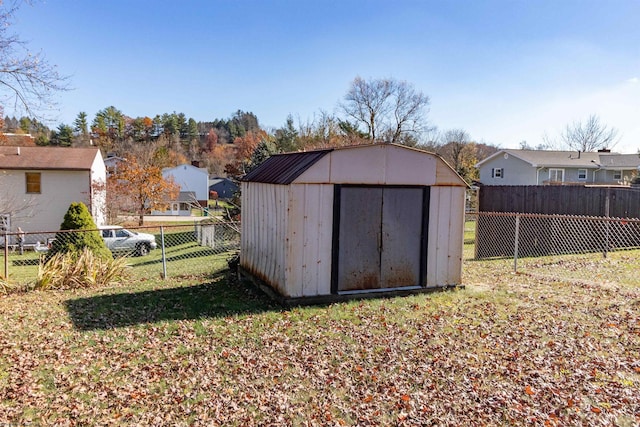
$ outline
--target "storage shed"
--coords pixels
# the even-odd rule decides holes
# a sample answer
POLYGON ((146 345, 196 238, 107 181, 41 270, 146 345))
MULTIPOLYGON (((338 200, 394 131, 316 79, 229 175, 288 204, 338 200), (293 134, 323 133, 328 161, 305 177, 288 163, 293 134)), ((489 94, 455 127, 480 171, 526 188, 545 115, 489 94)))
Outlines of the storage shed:
POLYGON ((241 184, 242 204, 242 223, 240 272, 255 278, 285 301, 298 303, 331 301, 369 293, 412 293, 459 285, 461 281, 465 191, 467 186, 463 179, 436 154, 393 144, 357 146, 275 155, 246 175, 241 184))

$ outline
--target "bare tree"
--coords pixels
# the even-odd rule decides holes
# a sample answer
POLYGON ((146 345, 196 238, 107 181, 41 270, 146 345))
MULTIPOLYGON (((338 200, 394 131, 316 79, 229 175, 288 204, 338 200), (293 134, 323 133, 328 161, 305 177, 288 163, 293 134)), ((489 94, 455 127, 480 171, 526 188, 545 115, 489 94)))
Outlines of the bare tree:
POLYGON ((429 98, 410 84, 404 81, 399 81, 389 78, 383 79, 365 80, 360 77, 355 77, 343 101, 339 106, 349 119, 354 119, 358 125, 364 126, 364 130, 371 142, 405 143, 412 146, 417 143, 422 132, 428 129, 426 118, 429 102, 429 98))
POLYGON ((591 114, 585 122, 577 121, 566 126, 559 136, 559 140, 550 139, 546 134, 542 137, 548 146, 556 146, 560 145, 573 150, 584 152, 588 152, 603 149, 613 148, 619 141, 618 134, 618 130, 601 123, 598 116, 591 114))
POLYGON ((16 110, 24 109, 29 115, 35 116, 34 111, 52 107, 55 104, 52 97, 55 92, 68 90, 66 83, 68 78, 60 74, 55 66, 50 64, 41 52, 37 53, 30 52, 25 42, 9 30, 15 14, 22 1, 17 0, 10 2, 0 1, 0 103, 12 102, 16 110))
POLYGON ((443 133, 442 140, 442 154, 445 159, 450 162, 450 164, 458 173, 461 170, 463 161, 463 152, 465 148, 469 143, 469 135, 464 129, 452 129, 443 133))

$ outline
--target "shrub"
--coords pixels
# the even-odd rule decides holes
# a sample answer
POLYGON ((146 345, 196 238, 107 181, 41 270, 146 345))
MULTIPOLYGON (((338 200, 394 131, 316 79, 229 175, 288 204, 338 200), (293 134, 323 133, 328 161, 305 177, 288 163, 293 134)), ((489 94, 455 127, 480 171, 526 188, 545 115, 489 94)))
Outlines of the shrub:
POLYGON ((89 231, 61 232, 57 233, 47 257, 47 261, 57 254, 64 253, 77 253, 81 252, 86 248, 92 251, 94 255, 105 260, 112 259, 112 255, 110 251, 106 246, 86 206, 80 202, 74 202, 70 206, 64 217, 60 230, 87 230, 89 231))
POLYGON ((95 255, 93 251, 85 247, 81 252, 56 253, 48 261, 40 263, 34 288, 43 290, 56 289, 73 289, 105 286, 118 283, 128 276, 126 258, 105 259, 95 255))

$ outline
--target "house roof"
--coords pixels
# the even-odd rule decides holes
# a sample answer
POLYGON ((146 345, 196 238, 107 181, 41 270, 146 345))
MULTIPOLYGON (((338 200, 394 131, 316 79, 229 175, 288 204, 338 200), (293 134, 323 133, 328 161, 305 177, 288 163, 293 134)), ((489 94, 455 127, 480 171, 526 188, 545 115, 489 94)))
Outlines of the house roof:
POLYGON ((599 163, 603 168, 616 169, 637 169, 640 165, 640 155, 636 154, 617 154, 601 154, 599 163))
POLYGON ((192 202, 197 200, 196 195, 196 193, 192 191, 180 191, 178 197, 179 198, 175 201, 182 202, 192 202))
POLYGON ((506 155, 510 155, 523 161, 528 163, 533 167, 569 167, 590 169, 607 168, 632 168, 634 169, 640 165, 640 156, 633 154, 605 153, 601 152, 554 151, 546 150, 530 150, 504 149, 477 163, 475 167, 479 167, 485 163, 495 158, 506 155))
POLYGON ((305 152, 297 152, 273 155, 266 160, 258 167, 247 174, 242 180, 248 182, 256 182, 285 185, 290 184, 298 177, 325 155, 334 149, 321 150, 305 152))
POLYGON ((208 179, 208 171, 206 168, 202 168, 194 166, 190 164, 181 164, 177 166, 164 168, 162 171, 163 174, 170 174, 175 171, 190 169, 191 170, 206 174, 208 179))
POLYGON ((94 161, 99 152, 98 148, 43 147, 32 147, 0 146, 0 169, 37 170, 91 170, 94 161))

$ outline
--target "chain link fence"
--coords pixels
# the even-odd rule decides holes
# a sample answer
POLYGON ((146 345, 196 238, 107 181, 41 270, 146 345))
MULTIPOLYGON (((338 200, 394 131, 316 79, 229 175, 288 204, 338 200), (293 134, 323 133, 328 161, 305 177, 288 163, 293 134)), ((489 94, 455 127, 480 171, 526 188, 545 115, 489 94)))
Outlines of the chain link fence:
MULTIPOLYGON (((240 224, 233 222, 197 222, 192 224, 132 227, 123 228, 111 226, 97 230, 115 257, 126 257, 133 277, 141 279, 158 279, 182 276, 209 274, 219 271, 226 267, 228 262, 240 249, 240 224)), ((62 239, 71 244, 85 231, 66 230, 47 232, 8 232, 0 237, 0 266, 3 276, 15 283, 26 284, 34 281, 37 276, 39 265, 45 262, 47 257, 62 239)))
MULTIPOLYGON (((637 273, 640 269, 640 219, 482 212, 467 214, 464 237, 464 272, 469 277, 475 271, 490 269, 499 274, 515 273, 549 277, 555 279, 638 285, 637 273)), ((240 225, 234 222, 197 222, 189 224, 100 229, 100 235, 116 257, 126 257, 133 278, 160 280, 167 278, 210 274, 226 268, 229 262, 240 250, 240 225)), ((49 232, 13 232, 0 235, 0 274, 14 283, 27 284, 36 280, 39 265, 45 261, 57 239, 75 239, 81 231, 53 231, 49 232)))
POLYGON ((557 279, 567 279, 585 281, 613 282, 624 284, 637 284, 638 280, 634 272, 639 267, 640 251, 640 219, 621 218, 481 212, 467 215, 465 226, 465 268, 474 268, 474 262, 491 260, 512 262, 513 272, 545 276, 557 279))

